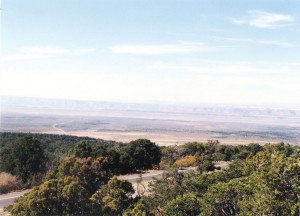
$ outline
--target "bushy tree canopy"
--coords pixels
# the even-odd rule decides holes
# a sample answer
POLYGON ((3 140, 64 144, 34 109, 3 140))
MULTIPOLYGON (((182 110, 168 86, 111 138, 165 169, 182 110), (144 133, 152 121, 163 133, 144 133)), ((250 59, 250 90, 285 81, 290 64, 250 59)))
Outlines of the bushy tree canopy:
POLYGON ((124 169, 136 170, 141 169, 147 169, 151 168, 155 165, 159 165, 161 158, 161 152, 159 147, 154 143, 149 140, 145 139, 140 139, 131 142, 123 147, 121 152, 120 160, 123 165, 124 165, 124 169))
POLYGON ((90 144, 86 141, 80 141, 82 142, 78 142, 72 149, 71 147, 68 153, 69 156, 83 158, 91 157, 92 153, 92 148, 90 144))
POLYGON ((128 207, 132 205, 133 201, 132 195, 134 192, 134 190, 131 184, 127 181, 123 180, 119 180, 116 178, 112 178, 107 184, 102 187, 92 196, 91 200, 95 203, 99 205, 103 210, 104 214, 109 215, 121 215, 128 207))
POLYGON ((200 205, 199 200, 195 197, 197 196, 187 194, 182 197, 178 197, 171 201, 165 206, 163 214, 167 216, 175 216, 173 215, 182 216, 195 216, 199 215, 200 211, 200 205))
POLYGON ((11 211, 12 215, 86 215, 89 211, 89 200, 88 194, 84 187, 76 180, 70 177, 62 179, 55 179, 47 181, 41 185, 35 188, 24 196, 18 199, 12 207, 11 211))
POLYGON ((3 147, 1 149, 0 154, 1 158, 1 162, 0 166, 2 171, 8 172, 19 177, 23 182, 28 182, 29 178, 38 173, 45 171, 45 159, 44 152, 39 141, 40 140, 35 139, 30 135, 20 138, 14 142, 8 143, 3 147))

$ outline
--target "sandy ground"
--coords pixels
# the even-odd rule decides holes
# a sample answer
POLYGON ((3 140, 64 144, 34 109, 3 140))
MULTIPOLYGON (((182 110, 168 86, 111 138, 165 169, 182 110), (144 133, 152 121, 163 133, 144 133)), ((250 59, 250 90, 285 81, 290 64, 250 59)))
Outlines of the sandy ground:
POLYGON ((236 138, 238 137, 228 138, 217 138, 212 134, 203 132, 198 134, 178 133, 153 133, 147 132, 149 133, 143 132, 101 132, 89 130, 81 131, 68 131, 63 132, 58 130, 56 131, 47 131, 43 133, 60 134, 78 136, 83 137, 85 136, 93 138, 97 138, 107 140, 112 140, 122 142, 129 142, 133 140, 140 139, 149 139, 159 145, 163 146, 176 145, 180 145, 189 142, 206 142, 211 139, 215 139, 219 140, 221 144, 236 145, 246 144, 253 143, 257 143, 264 144, 270 142, 274 143, 284 141, 280 139, 261 139, 248 137, 244 137, 236 138))
POLYGON ((191 114, 187 113, 167 113, 145 112, 119 111, 82 111, 66 113, 67 112, 60 113, 56 110, 21 110, 2 112, 0 126, 0 131, 41 133, 60 134, 79 136, 85 136, 107 140, 113 140, 123 142, 128 142, 140 138, 149 139, 159 145, 179 145, 188 142, 205 142, 210 139, 218 140, 223 144, 231 144, 233 145, 255 143, 265 144, 266 143, 287 142, 295 145, 300 144, 300 116, 291 114, 283 115, 269 115, 240 113, 236 114, 236 112, 212 114, 212 112, 191 114))

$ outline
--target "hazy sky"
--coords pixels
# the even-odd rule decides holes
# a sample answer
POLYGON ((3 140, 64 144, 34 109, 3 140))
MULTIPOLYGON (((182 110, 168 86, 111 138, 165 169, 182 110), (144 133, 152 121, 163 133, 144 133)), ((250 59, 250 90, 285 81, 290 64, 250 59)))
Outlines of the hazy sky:
POLYGON ((211 103, 242 104, 300 104, 300 0, 142 0, 2 0, 1 20, 2 54, 1 79, 1 95, 115 101, 211 103))

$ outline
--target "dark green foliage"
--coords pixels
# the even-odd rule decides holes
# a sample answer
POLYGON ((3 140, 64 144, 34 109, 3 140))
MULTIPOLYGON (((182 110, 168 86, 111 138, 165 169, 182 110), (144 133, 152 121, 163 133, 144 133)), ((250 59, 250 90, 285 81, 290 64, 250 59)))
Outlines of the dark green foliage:
POLYGON ((87 215, 89 212, 89 198, 85 188, 80 185, 79 182, 71 178, 66 178, 64 179, 55 179, 47 181, 38 187, 36 187, 24 196, 18 199, 12 207, 11 211, 12 215, 87 215))
POLYGON ((106 156, 107 154, 108 147, 105 145, 98 145, 94 146, 94 147, 92 151, 92 156, 93 158, 102 157, 106 156))
POLYGON ((175 199, 176 197, 181 196, 185 193, 185 182, 183 181, 184 177, 184 175, 176 170, 172 170, 166 174, 163 179, 158 179, 155 181, 150 183, 149 188, 150 186, 149 195, 149 196, 145 198, 148 206, 152 211, 154 213, 160 213, 162 208, 171 200, 175 199))
POLYGON ((228 161, 232 160, 234 155, 236 155, 239 151, 238 147, 234 146, 222 145, 220 145, 216 147, 216 151, 214 152, 216 152, 215 157, 217 154, 221 154, 226 157, 222 158, 225 160, 223 161, 228 161))
POLYGON ((114 146, 114 147, 102 145, 98 145, 94 147, 92 151, 92 157, 95 158, 101 157, 105 157, 109 167, 110 167, 110 170, 116 175, 126 172, 122 170, 122 166, 123 167, 120 161, 120 156, 119 149, 114 146))
POLYGON ((254 155, 260 151, 264 151, 264 147, 256 143, 249 143, 251 144, 247 145, 247 149, 253 154, 254 154, 254 155))
POLYGON ((224 154, 217 152, 214 156, 215 161, 228 161, 227 156, 224 154))
POLYGON ((299 159, 286 158, 284 154, 277 153, 273 153, 270 155, 263 153, 247 159, 243 168, 245 175, 244 177, 232 179, 228 182, 219 182, 210 187, 202 200, 205 207, 204 215, 224 215, 224 211, 229 215, 298 215, 300 211, 299 199, 300 173, 299 159))
POLYGON ((201 215, 206 216, 214 216, 233 215, 237 215, 240 211, 239 202, 244 201, 249 196, 253 194, 252 189, 255 186, 250 184, 247 179, 243 178, 236 178, 224 183, 223 182, 219 182, 211 186, 205 194, 201 200, 202 204, 202 210, 201 215))
MULTIPOLYGON (((248 146, 237 146, 240 152, 248 152, 247 159, 240 159, 230 163, 229 169, 208 173, 195 173, 186 174, 179 178, 173 174, 168 177, 156 181, 150 185, 151 195, 142 198, 139 202, 145 202, 148 209, 151 209, 150 213, 157 215, 186 215, 179 209, 198 209, 197 215, 218 215, 222 216, 227 215, 298 215, 300 212, 300 201, 299 197, 300 191, 300 162, 299 157, 295 157, 300 148, 282 144, 268 145, 264 148, 255 144, 248 146), (183 197, 191 195, 200 201, 200 207, 194 208, 185 205, 188 201, 182 201, 183 197)), ((223 150, 227 149, 222 147, 223 150)))
POLYGON ((35 139, 39 140, 45 155, 47 159, 47 165, 46 163, 48 169, 53 166, 53 162, 55 163, 61 159, 66 156, 70 148, 75 146, 78 142, 88 142, 92 147, 96 146, 100 146, 102 145, 106 147, 111 146, 122 144, 112 141, 108 141, 86 137, 81 137, 65 135, 44 134, 28 133, 20 133, 4 132, 0 132, 1 148, 11 143, 13 143, 17 140, 26 136, 29 135, 35 139))
POLYGON ((78 143, 72 148, 71 147, 68 153, 68 156, 75 157, 84 158, 91 157, 92 153, 92 148, 90 144, 86 141, 82 141, 78 143))
POLYGON ((295 152, 289 148, 289 145, 281 144, 270 145, 273 147, 268 147, 269 145, 264 146, 264 147, 258 144, 252 143, 248 145, 240 145, 236 146, 228 145, 222 145, 216 140, 208 140, 208 142, 204 143, 193 142, 187 143, 181 146, 175 146, 161 147, 162 157, 162 164, 160 165, 167 166, 172 166, 176 160, 179 160, 187 156, 193 156, 197 157, 198 164, 205 159, 216 161, 230 161, 238 159, 245 159, 250 156, 256 154, 261 151, 279 151, 284 152, 289 155, 295 152))
POLYGON ((1 142, 4 146, 5 144, 13 142, 18 139, 28 135, 32 136, 34 138, 39 140, 44 150, 48 157, 51 157, 56 154, 59 154, 63 156, 68 152, 69 148, 75 146, 75 144, 81 141, 88 141, 91 143, 101 143, 106 141, 101 140, 97 140, 92 138, 84 137, 69 136, 65 135, 43 134, 36 134, 22 133, 18 133, 0 132, 1 142))
POLYGON ((58 177, 59 178, 71 177, 77 180, 87 191, 90 195, 94 193, 100 187, 107 183, 110 178, 112 177, 112 173, 109 167, 105 158, 101 157, 96 159, 88 158, 83 158, 83 159, 71 157, 68 157, 63 160, 59 166, 58 177))
POLYGON ((194 193, 198 196, 200 197, 207 192, 208 188, 212 185, 216 184, 218 182, 227 182, 231 180, 231 179, 238 178, 243 176, 242 173, 243 165, 238 162, 235 162, 231 164, 229 169, 226 169, 221 171, 210 173, 203 173, 200 175, 196 175, 186 178, 182 179, 187 182, 183 184, 186 185, 187 191, 190 191, 194 193))
MULTIPOLYGON (((160 147, 148 140, 139 139, 128 144, 119 144, 113 145, 97 143, 97 140, 84 140, 76 144, 72 144, 68 157, 55 161, 55 172, 51 172, 51 178, 18 200, 11 208, 12 215, 134 215, 140 216, 153 215, 217 215, 300 215, 300 171, 299 148, 282 143, 262 146, 255 144, 236 146, 221 145, 216 141, 209 141, 205 143, 189 143, 182 146, 160 147), (149 192, 133 198, 134 189, 129 182, 110 177, 116 174, 151 168, 158 165, 161 159, 164 166, 171 167, 173 163, 185 157, 192 157, 196 159, 199 170, 194 172, 172 169, 165 173, 162 178, 149 183, 149 192), (214 164, 216 160, 230 161, 228 169, 214 171, 214 164)), ((16 156, 24 155, 29 152, 39 152, 41 144, 35 138, 22 136, 14 141, 7 139, 5 144, 1 148, 2 164, 8 169, 15 169, 19 172, 25 171, 11 164, 16 156), (28 150, 15 152, 23 143, 28 150)), ((40 179, 40 173, 44 170, 33 166, 24 166, 29 168, 30 172, 25 172, 30 180, 40 179)), ((30 156, 28 162, 36 161, 36 157, 30 156)))
POLYGON ((164 166, 171 166, 176 161, 175 157, 176 159, 176 152, 174 148, 173 148, 162 146, 161 149, 161 154, 162 156, 161 161, 161 165, 164 166))
POLYGON ((39 141, 31 136, 26 136, 21 138, 2 147, 0 152, 1 158, 1 171, 9 172, 19 177, 23 183, 27 183, 30 178, 39 173, 45 171, 45 158, 43 150, 41 145, 39 141))
POLYGON ((202 172, 207 172, 212 171, 216 168, 215 167, 212 161, 210 160, 205 160, 201 162, 200 163, 198 167, 199 171, 202 172))
MULTIPOLYGON (((35 165, 29 169, 35 169, 31 172, 26 172, 23 177, 24 181, 30 180, 31 186, 38 185, 43 179, 45 175, 38 173, 47 170, 47 174, 46 178, 49 179, 54 178, 58 171, 58 166, 61 160, 67 155, 68 151, 72 155, 79 157, 95 156, 93 149, 99 146, 103 147, 105 149, 111 149, 120 144, 112 141, 107 141, 85 137, 79 137, 62 135, 42 134, 11 133, 7 132, 0 132, 0 138, 1 142, 0 151, 1 152, 0 171, 6 171, 15 174, 17 166, 15 164, 17 157, 12 154, 17 154, 19 155, 29 148, 24 148, 20 151, 17 143, 21 140, 26 140, 26 137, 30 137, 34 140, 38 140, 40 147, 44 153, 35 153, 36 149, 27 151, 33 152, 33 155, 40 155, 36 158, 41 162, 34 162, 35 165), (39 166, 41 169, 37 174, 35 166, 39 166)), ((107 163, 116 164, 115 161, 110 158, 107 163)), ((113 172, 117 173, 120 171, 118 170, 113 172)), ((22 162, 24 168, 25 163, 22 162)))
POLYGON ((187 143, 182 146, 182 151, 181 156, 193 155, 197 154, 195 155, 200 155, 204 153, 205 152, 205 148, 204 144, 195 142, 191 142, 193 143, 187 143))
POLYGON ((193 195, 191 195, 187 194, 182 197, 178 197, 168 203, 167 204, 164 209, 164 213, 163 214, 167 216, 175 216, 173 215, 182 216, 195 216, 199 215, 200 211, 200 204, 198 199, 193 195))
POLYGON ((129 207, 132 205, 133 200, 131 196, 134 191, 132 185, 127 181, 114 178, 109 181, 110 177, 110 172, 107 166, 104 158, 100 157, 96 159, 88 158, 65 158, 59 166, 58 177, 45 182, 32 190, 27 194, 16 201, 11 208, 12 215, 96 215, 119 215, 129 207))
POLYGON ((294 149, 291 145, 283 143, 282 141, 281 143, 275 144, 266 144, 264 147, 265 150, 270 154, 274 152, 278 152, 285 155, 286 156, 290 156, 292 153, 293 155, 294 149))
POLYGON ((131 172, 138 170, 148 169, 159 165, 161 158, 161 153, 160 148, 149 140, 140 139, 133 141, 128 144, 118 145, 113 146, 105 145, 97 145, 91 146, 87 141, 80 142, 69 150, 69 156, 84 158, 89 157, 98 158, 100 157, 105 158, 107 165, 112 173, 116 175, 131 172))
POLYGON ((144 139, 140 139, 131 142, 128 144, 123 146, 120 152, 120 161, 123 166, 123 170, 131 171, 143 169, 147 169, 151 168, 156 165, 157 167, 160 162, 161 158, 161 153, 160 149, 156 144, 151 142, 150 140, 144 139))
POLYGON ((123 166, 120 161, 120 153, 118 152, 114 149, 109 149, 105 155, 106 161, 108 165, 109 168, 114 175, 122 174, 126 173, 122 168, 123 166))
POLYGON ((117 178, 113 178, 105 185, 98 190, 97 191, 91 198, 96 207, 98 204, 99 206, 98 208, 102 209, 104 214, 107 215, 121 215, 127 208, 131 206, 133 202, 132 195, 134 192, 134 190, 132 186, 128 181, 122 180, 118 180, 117 178))
POLYGON ((245 159, 249 156, 253 154, 248 150, 244 148, 241 148, 239 152, 240 153, 238 153, 231 158, 234 160, 241 159, 245 159))
POLYGON ((154 214, 151 210, 151 209, 148 204, 147 200, 146 196, 145 198, 141 199, 140 198, 136 204, 133 209, 128 208, 123 214, 123 216, 154 216, 154 214))

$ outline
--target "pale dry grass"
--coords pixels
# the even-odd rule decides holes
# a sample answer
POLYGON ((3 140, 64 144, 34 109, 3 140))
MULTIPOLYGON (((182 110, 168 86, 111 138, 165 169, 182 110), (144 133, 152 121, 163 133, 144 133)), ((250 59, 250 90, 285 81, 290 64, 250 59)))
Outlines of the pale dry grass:
POLYGON ((21 188, 21 184, 17 177, 5 172, 1 172, 0 175, 0 194, 2 194, 17 190, 21 188))

